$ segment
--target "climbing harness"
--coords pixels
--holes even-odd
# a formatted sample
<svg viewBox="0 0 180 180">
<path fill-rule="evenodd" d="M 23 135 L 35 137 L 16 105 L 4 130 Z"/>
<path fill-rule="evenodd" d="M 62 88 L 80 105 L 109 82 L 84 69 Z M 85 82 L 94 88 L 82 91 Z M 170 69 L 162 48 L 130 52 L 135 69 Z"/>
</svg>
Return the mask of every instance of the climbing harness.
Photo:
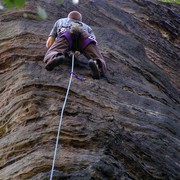
<svg viewBox="0 0 180 180">
<path fill-rule="evenodd" d="M 73 75 L 74 75 L 73 71 L 74 67 L 74 52 L 72 52 L 72 66 L 70 76 L 70 78 L 66 94 L 65 98 L 61 112 L 59 123 L 58 131 L 56 139 L 56 143 L 55 147 L 54 154 L 53 162 L 51 171 L 50 180 L 52 180 L 53 176 L 54 168 L 56 158 L 58 143 L 58 139 L 59 141 L 61 127 L 63 114 L 67 100 L 71 84 Z"/>
</svg>

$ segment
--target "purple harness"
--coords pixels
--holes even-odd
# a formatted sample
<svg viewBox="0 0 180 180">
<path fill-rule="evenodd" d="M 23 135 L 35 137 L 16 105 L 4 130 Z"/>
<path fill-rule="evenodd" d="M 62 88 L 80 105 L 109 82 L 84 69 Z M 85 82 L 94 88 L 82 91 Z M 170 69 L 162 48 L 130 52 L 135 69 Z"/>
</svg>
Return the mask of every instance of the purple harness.
<svg viewBox="0 0 180 180">
<path fill-rule="evenodd" d="M 86 47 L 91 43 L 97 44 L 95 43 L 97 42 L 93 39 L 89 37 L 85 39 L 83 39 L 81 47 L 79 47 L 79 49 L 82 53 Z M 58 39 L 62 37 L 65 37 L 67 40 L 69 44 L 70 49 L 72 49 L 73 45 L 73 41 L 72 36 L 69 32 L 65 32 L 59 36 L 58 35 Z"/>
</svg>

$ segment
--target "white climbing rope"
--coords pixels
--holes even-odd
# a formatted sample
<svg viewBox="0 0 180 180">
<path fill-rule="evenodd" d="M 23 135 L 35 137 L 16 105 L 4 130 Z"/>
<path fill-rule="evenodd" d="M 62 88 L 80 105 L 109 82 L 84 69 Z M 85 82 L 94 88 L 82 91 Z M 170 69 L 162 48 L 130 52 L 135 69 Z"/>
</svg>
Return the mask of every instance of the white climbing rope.
<svg viewBox="0 0 180 180">
<path fill-rule="evenodd" d="M 52 180 L 53 176 L 54 169 L 56 157 L 58 145 L 58 142 L 60 135 L 61 126 L 62 122 L 63 114 L 67 100 L 71 84 L 73 75 L 73 73 L 70 73 L 70 78 L 66 94 L 65 98 L 61 112 L 59 124 L 58 131 L 56 139 L 56 143 L 55 147 L 54 154 L 53 162 L 51 171 L 50 180 Z M 74 51 L 72 54 L 72 65 L 71 72 L 73 72 L 74 66 Z"/>
</svg>

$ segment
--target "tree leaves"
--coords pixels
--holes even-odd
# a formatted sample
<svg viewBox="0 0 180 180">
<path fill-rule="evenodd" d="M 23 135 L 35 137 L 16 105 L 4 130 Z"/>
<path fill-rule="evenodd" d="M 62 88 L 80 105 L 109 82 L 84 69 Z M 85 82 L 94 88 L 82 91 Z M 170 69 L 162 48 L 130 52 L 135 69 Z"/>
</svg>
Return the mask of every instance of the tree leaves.
<svg viewBox="0 0 180 180">
<path fill-rule="evenodd" d="M 3 4 L 10 8 L 15 7 L 19 8 L 23 7 L 26 1 L 27 0 L 3 0 Z"/>
<path fill-rule="evenodd" d="M 2 0 L 3 4 L 9 8 L 15 7 L 19 8 L 23 7 L 26 1 L 27 0 L 3 0 L 3 2 Z M 63 0 L 55 0 L 57 1 L 57 3 L 61 4 L 65 1 Z M 42 13 L 42 9 L 40 9 L 40 13 Z"/>
<path fill-rule="evenodd" d="M 3 4 L 4 5 L 9 8 L 14 8 L 12 7 L 20 8 L 24 6 L 27 0 L 2 0 Z M 45 9 L 39 6 L 37 6 L 37 12 L 38 16 L 37 19 L 40 20 L 46 20 L 47 18 L 47 14 Z M 62 4 L 64 1 L 65 0 L 56 0 L 57 3 Z M 2 6 L 0 6 L 0 10 L 3 10 L 4 7 Z"/>
</svg>

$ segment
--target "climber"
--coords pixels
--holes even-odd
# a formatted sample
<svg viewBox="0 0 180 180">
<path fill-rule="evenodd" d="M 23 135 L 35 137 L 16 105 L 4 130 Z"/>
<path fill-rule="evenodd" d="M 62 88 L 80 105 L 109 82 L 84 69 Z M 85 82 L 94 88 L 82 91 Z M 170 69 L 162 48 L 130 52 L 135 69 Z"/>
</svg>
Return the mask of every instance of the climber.
<svg viewBox="0 0 180 180">
<path fill-rule="evenodd" d="M 107 70 L 106 63 L 103 57 L 98 48 L 96 38 L 90 26 L 82 22 L 82 15 L 77 11 L 71 11 L 68 15 L 68 17 L 57 20 L 52 29 L 47 40 L 46 45 L 48 49 L 46 53 L 44 58 L 45 66 L 46 70 L 50 71 L 54 69 L 54 68 L 62 63 L 66 58 L 68 52 L 71 51 L 75 52 L 76 57 L 77 56 L 81 53 L 88 59 L 88 64 L 90 68 L 92 73 L 92 77 L 95 79 L 100 79 L 101 76 L 105 76 L 106 70 Z"/>
</svg>

